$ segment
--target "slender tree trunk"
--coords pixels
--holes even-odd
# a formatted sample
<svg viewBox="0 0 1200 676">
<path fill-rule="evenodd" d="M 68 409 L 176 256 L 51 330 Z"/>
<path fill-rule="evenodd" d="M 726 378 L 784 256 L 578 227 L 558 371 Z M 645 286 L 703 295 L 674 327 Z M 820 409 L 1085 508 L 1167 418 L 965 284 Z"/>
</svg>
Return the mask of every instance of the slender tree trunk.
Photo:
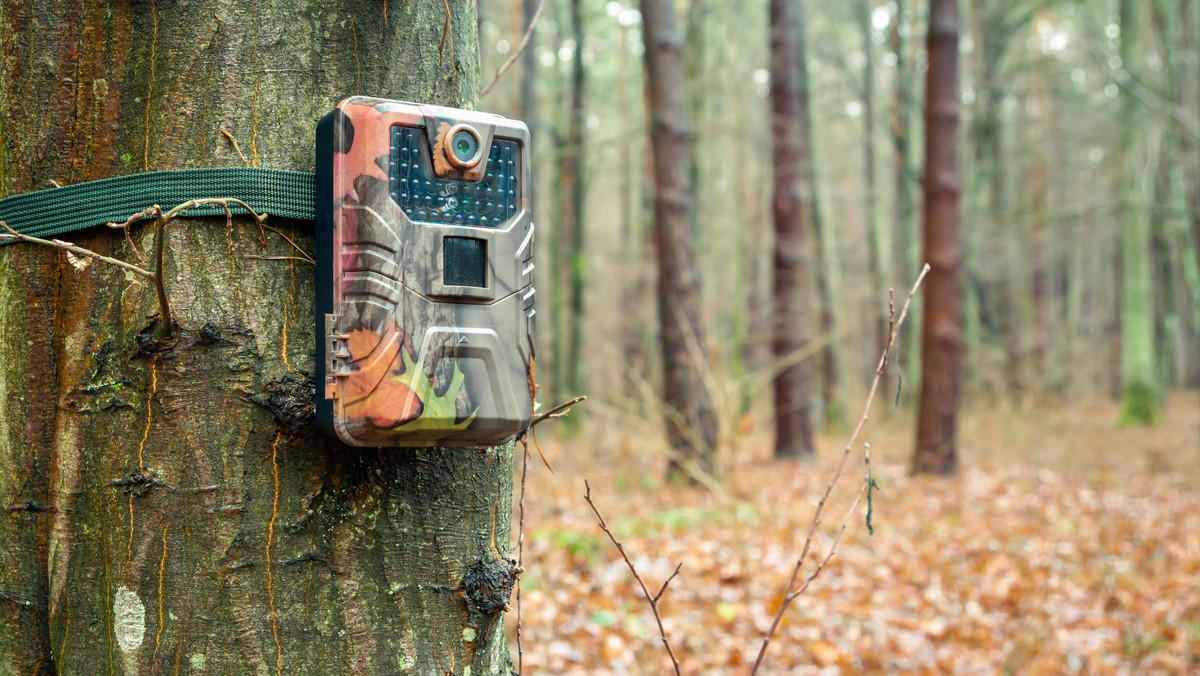
<svg viewBox="0 0 1200 676">
<path fill-rule="evenodd" d="M 916 173 L 912 165 L 912 82 L 909 64 L 909 42 L 908 38 L 910 6 L 908 0 L 896 0 L 896 10 L 889 32 L 889 43 L 896 60 L 892 93 L 891 130 L 894 194 L 894 233 L 895 257 L 900 266 L 899 275 L 900 280 L 913 280 L 919 265 L 919 251 L 913 194 Z M 919 350 L 901 347 L 896 360 L 900 378 L 919 374 Z M 914 299 L 914 312 L 904 327 L 900 345 L 917 345 L 921 323 L 921 299 Z"/>
<path fill-rule="evenodd" d="M 864 123 L 863 132 L 864 175 L 865 193 L 864 205 L 870 272 L 872 286 L 870 298 L 875 299 L 871 306 L 875 317 L 870 355 L 882 352 L 888 337 L 888 320 L 885 308 L 885 296 L 891 273 L 886 252 L 888 248 L 887 235 L 878 213 L 878 201 L 876 167 L 877 157 L 875 141 L 875 66 L 872 18 L 875 0 L 859 0 L 859 21 L 865 58 L 863 71 L 862 94 Z M 885 373 L 880 385 L 882 391 L 887 392 L 891 390 L 889 379 Z"/>
<path fill-rule="evenodd" d="M 167 289 L 182 335 L 166 352 L 139 354 L 137 336 L 156 305 L 153 290 L 130 283 L 118 269 L 97 263 L 77 273 L 58 251 L 17 243 L 0 251 L 0 508 L 0 622 L 0 674 L 180 673 L 327 674 L 510 674 L 501 612 L 513 579 L 509 560 L 512 448 L 436 450 L 354 449 L 320 439 L 311 426 L 313 346 L 313 272 L 301 262 L 249 259 L 250 254 L 289 255 L 289 245 L 238 217 L 229 230 L 223 218 L 175 221 L 167 227 Z M 232 133 L 253 165 L 312 171 L 314 122 L 341 97 L 355 92 L 462 106 L 475 104 L 479 87 L 475 3 L 453 0 L 445 52 L 438 54 L 446 7 L 441 0 L 385 5 L 373 2 L 172 3 L 159 0 L 132 6 L 94 2 L 5 3 L 0 13 L 0 196 L 146 170 L 243 164 L 221 131 Z M 85 247 L 126 260 L 136 258 L 122 237 L 100 228 L 71 237 Z M 269 221 L 311 252 L 312 223 Z M 146 246 L 153 226 L 136 226 L 133 239 Z"/>
<path fill-rule="evenodd" d="M 688 0 L 685 18 L 683 56 L 685 96 L 685 114 L 689 123 L 694 128 L 702 124 L 707 91 L 711 85 L 705 65 L 705 52 L 707 40 L 705 19 L 707 12 L 705 0 Z M 703 135 L 691 134 L 689 146 L 689 177 L 695 203 L 690 213 L 689 224 L 694 243 L 703 251 L 700 215 L 705 209 L 706 196 L 702 168 L 701 150 L 704 143 Z"/>
<path fill-rule="evenodd" d="M 585 245 L 584 203 L 585 195 L 583 138 L 585 73 L 582 54 L 584 36 L 581 0 L 571 0 L 570 6 L 574 47 L 569 94 L 568 127 L 563 164 L 561 188 L 564 202 L 562 222 L 558 226 L 566 240 L 569 284 L 567 317 L 566 388 L 571 396 L 582 394 L 584 385 L 582 375 L 582 350 L 584 317 Z"/>
<path fill-rule="evenodd" d="M 803 135 L 797 80 L 798 63 L 795 56 L 798 14 L 793 0 L 770 0 L 769 11 L 771 135 L 772 140 L 773 176 L 772 216 L 774 226 L 773 311 L 773 358 L 779 371 L 774 382 L 775 412 L 775 458 L 811 457 L 814 453 L 811 405 L 811 378 L 808 360 L 797 359 L 806 348 L 804 284 L 807 262 L 805 254 L 805 216 L 799 191 L 804 149 L 800 146 Z"/>
<path fill-rule="evenodd" d="M 538 108 L 536 98 L 537 66 L 537 32 L 536 27 L 521 55 L 520 106 L 521 119 L 528 126 L 532 139 L 536 128 Z M 523 0 L 522 4 L 523 12 L 523 29 L 531 23 L 539 5 L 539 0 Z"/>
<path fill-rule="evenodd" d="M 1119 187 L 1121 264 L 1120 315 L 1122 404 L 1121 422 L 1127 424 L 1151 424 L 1161 417 L 1156 351 L 1154 316 L 1154 279 L 1152 267 L 1152 236 L 1145 210 L 1148 200 L 1138 198 L 1147 193 L 1148 178 L 1138 176 L 1142 161 L 1134 156 L 1139 126 L 1136 121 L 1137 101 L 1127 90 L 1122 93 L 1121 140 L 1123 165 Z M 1121 57 L 1126 64 L 1135 64 L 1135 48 L 1141 4 L 1130 0 L 1120 2 Z"/>
<path fill-rule="evenodd" d="M 926 78 L 924 206 L 924 251 L 931 268 L 925 287 L 925 314 L 922 339 L 922 377 L 916 444 L 912 465 L 913 472 L 952 475 L 957 471 L 956 432 L 959 389 L 960 327 L 960 260 L 958 244 L 961 186 L 958 164 L 958 51 L 959 29 L 957 0 L 931 0 L 927 49 L 929 66 Z"/>
<path fill-rule="evenodd" d="M 814 261 L 810 269 L 802 260 L 800 268 L 802 279 L 815 282 L 819 303 L 818 320 L 823 337 L 828 343 L 819 351 L 820 389 L 826 418 L 836 422 L 842 418 L 841 405 L 837 399 L 844 353 L 839 353 L 841 325 L 833 299 L 841 296 L 841 279 L 836 230 L 824 221 L 820 204 L 815 160 L 816 154 L 814 129 L 807 64 L 807 28 L 802 0 L 792 0 L 789 13 L 792 17 L 794 48 L 794 73 L 800 129 L 800 135 L 797 141 L 797 162 L 802 218 L 812 225 L 808 228 L 813 238 Z M 810 398 L 813 388 L 810 384 L 807 388 Z M 811 309 L 805 316 L 811 318 Z"/>
<path fill-rule="evenodd" d="M 645 60 L 655 183 L 654 216 L 654 238 L 658 259 L 658 308 L 660 323 L 660 344 L 664 375 L 663 398 L 669 443 L 678 455 L 670 462 L 668 475 L 686 476 L 682 462 L 694 462 L 702 471 L 713 471 L 718 427 L 714 406 L 702 374 L 709 368 L 699 306 L 699 284 L 688 224 L 692 195 L 688 177 L 689 140 L 684 111 L 683 70 L 680 35 L 674 5 L 670 0 L 641 0 L 645 40 Z"/>
</svg>

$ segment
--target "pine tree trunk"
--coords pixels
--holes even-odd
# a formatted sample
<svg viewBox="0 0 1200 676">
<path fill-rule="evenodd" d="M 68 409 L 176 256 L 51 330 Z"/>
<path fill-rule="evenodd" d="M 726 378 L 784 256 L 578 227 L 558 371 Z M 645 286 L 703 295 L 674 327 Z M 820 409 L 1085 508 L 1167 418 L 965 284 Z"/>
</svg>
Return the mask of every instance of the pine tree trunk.
<svg viewBox="0 0 1200 676">
<path fill-rule="evenodd" d="M 801 144 L 805 134 L 802 123 L 797 70 L 803 66 L 796 57 L 798 18 L 796 3 L 791 0 L 771 0 L 769 7 L 770 77 L 771 128 L 773 171 L 772 216 L 774 231 L 772 353 L 777 373 L 774 383 L 775 411 L 775 458 L 811 457 L 814 453 L 811 402 L 811 369 L 808 360 L 799 358 L 807 346 L 803 281 L 807 266 L 805 251 L 805 216 L 800 193 L 802 172 L 809 161 Z"/>
<path fill-rule="evenodd" d="M 0 505 L 0 647 L 0 674 L 170 673 L 507 675 L 510 669 L 501 615 L 513 575 L 509 555 L 512 448 L 440 450 L 352 449 L 320 439 L 311 426 L 313 347 L 313 270 L 301 261 L 250 259 L 251 255 L 291 255 L 283 239 L 240 218 L 175 220 L 167 229 L 167 289 L 182 335 L 166 352 L 138 354 L 137 336 L 156 306 L 153 290 L 130 283 L 117 268 L 94 264 L 77 273 L 58 251 L 14 243 L 0 251 Z M 111 5 L 95 2 L 3 3 L 0 19 L 0 196 L 145 170 L 243 164 L 222 130 L 236 137 L 250 164 L 311 172 L 315 121 L 344 95 L 359 93 L 461 106 L 475 104 L 479 87 L 475 2 L 450 1 L 450 32 L 439 54 L 446 9 L 441 0 L 405 3 L 159 2 Z M 135 256 L 120 235 L 94 228 L 71 238 L 89 248 L 124 260 Z M 311 252 L 312 223 L 268 220 Z M 132 239 L 145 247 L 153 228 L 137 226 Z"/>
<path fill-rule="evenodd" d="M 669 0 L 641 0 L 645 40 L 646 91 L 648 99 L 655 189 L 654 204 L 654 238 L 658 263 L 658 309 L 660 325 L 660 348 L 664 371 L 663 400 L 669 443 L 677 454 L 669 464 L 668 475 L 686 477 L 686 464 L 693 463 L 704 472 L 713 472 L 718 426 L 710 391 L 702 376 L 708 367 L 705 339 L 700 317 L 700 291 L 689 228 L 692 194 L 688 172 L 689 144 L 684 108 L 682 41 L 673 2 Z"/>
<path fill-rule="evenodd" d="M 957 157 L 958 151 L 957 136 L 959 116 L 958 87 L 958 51 L 959 29 L 957 0 L 932 0 L 927 38 L 928 68 L 926 83 L 924 205 L 924 253 L 931 267 L 925 286 L 925 315 L 922 328 L 922 376 L 916 445 L 912 465 L 913 472 L 951 475 L 957 471 L 956 430 L 959 387 L 960 331 L 960 262 L 958 239 L 961 186 Z"/>
</svg>

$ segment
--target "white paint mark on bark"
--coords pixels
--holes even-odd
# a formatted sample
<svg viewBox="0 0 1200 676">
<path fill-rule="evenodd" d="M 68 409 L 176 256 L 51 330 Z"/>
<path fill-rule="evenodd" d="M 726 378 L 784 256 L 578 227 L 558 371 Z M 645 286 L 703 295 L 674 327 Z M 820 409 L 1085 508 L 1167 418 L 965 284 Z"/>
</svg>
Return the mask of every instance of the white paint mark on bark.
<svg viewBox="0 0 1200 676">
<path fill-rule="evenodd" d="M 139 673 L 137 654 L 143 642 L 145 632 L 144 605 L 136 593 L 123 586 L 119 586 L 115 594 L 113 603 L 114 621 L 113 627 L 116 641 L 121 653 L 126 673 L 135 676 Z"/>
</svg>

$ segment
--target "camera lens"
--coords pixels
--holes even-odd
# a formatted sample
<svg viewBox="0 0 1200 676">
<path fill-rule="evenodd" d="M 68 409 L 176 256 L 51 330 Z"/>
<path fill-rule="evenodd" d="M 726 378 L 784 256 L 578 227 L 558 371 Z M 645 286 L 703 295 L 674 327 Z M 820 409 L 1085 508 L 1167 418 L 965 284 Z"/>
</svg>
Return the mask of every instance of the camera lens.
<svg viewBox="0 0 1200 676">
<path fill-rule="evenodd" d="M 452 165 L 460 169 L 469 169 L 477 165 L 481 158 L 479 133 L 474 129 L 465 125 L 459 125 L 452 129 L 447 135 L 449 141 L 446 147 L 446 154 Z"/>
</svg>

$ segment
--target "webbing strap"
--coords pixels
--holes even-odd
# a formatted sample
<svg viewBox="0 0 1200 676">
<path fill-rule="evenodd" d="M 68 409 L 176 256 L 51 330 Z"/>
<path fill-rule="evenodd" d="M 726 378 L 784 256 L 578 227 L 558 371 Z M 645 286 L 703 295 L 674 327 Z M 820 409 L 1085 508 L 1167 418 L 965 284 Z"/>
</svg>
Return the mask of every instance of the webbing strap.
<svg viewBox="0 0 1200 676">
<path fill-rule="evenodd" d="M 19 233 L 45 238 L 68 232 L 113 222 L 121 223 L 137 212 L 148 209 L 156 204 L 167 210 L 193 199 L 235 198 L 243 201 L 258 213 L 277 217 L 314 220 L 314 174 L 270 169 L 248 168 L 202 168 L 151 172 L 104 179 L 22 194 L 0 200 L 0 220 Z M 186 216 L 206 216 L 225 215 L 222 205 L 200 205 L 187 210 Z M 231 213 L 246 213 L 240 207 L 230 204 Z"/>
</svg>

